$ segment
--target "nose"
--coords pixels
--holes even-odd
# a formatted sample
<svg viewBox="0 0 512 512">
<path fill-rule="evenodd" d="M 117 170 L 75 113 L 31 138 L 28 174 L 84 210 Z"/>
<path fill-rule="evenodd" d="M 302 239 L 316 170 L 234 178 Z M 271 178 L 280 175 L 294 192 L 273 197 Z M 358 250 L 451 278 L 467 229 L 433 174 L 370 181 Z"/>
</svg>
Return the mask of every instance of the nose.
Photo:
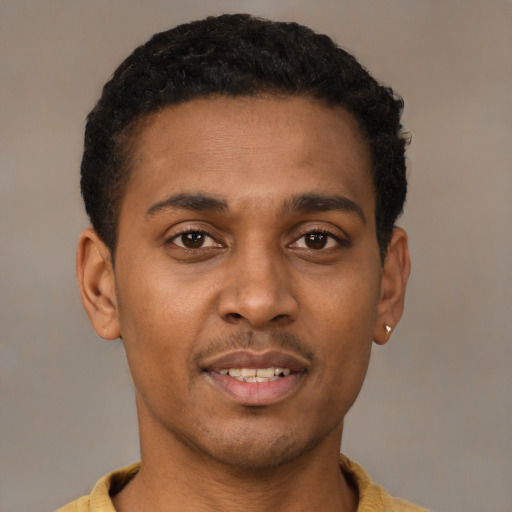
<svg viewBox="0 0 512 512">
<path fill-rule="evenodd" d="M 278 325 L 282 326 L 290 324 L 296 320 L 298 312 L 298 303 L 293 293 L 293 282 L 282 255 L 265 251 L 258 252 L 249 250 L 240 253 L 230 262 L 226 282 L 218 302 L 218 310 L 222 319 L 229 323 L 245 323 L 253 329 L 263 329 Z"/>
</svg>

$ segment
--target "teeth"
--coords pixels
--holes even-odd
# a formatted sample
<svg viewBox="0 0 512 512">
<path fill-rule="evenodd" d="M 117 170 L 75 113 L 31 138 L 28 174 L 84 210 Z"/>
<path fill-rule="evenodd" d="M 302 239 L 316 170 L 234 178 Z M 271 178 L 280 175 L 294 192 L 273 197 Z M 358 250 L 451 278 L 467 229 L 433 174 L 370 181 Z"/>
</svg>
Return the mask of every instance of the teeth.
<svg viewBox="0 0 512 512">
<path fill-rule="evenodd" d="M 264 369 L 257 369 L 257 374 L 256 372 L 257 377 L 263 377 L 268 378 L 274 376 L 274 368 L 266 368 Z"/>
<path fill-rule="evenodd" d="M 291 372 L 290 368 L 272 367 L 267 368 L 235 368 L 223 369 L 218 372 L 222 375 L 228 375 L 240 381 L 249 382 L 272 382 L 282 377 L 289 376 Z"/>
</svg>

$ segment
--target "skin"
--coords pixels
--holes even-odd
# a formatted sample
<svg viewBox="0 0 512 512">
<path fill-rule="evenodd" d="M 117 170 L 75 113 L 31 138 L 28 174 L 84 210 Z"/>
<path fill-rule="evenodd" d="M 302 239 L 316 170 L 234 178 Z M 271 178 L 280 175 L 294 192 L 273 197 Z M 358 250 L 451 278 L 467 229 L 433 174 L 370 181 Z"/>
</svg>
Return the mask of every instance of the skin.
<svg viewBox="0 0 512 512">
<path fill-rule="evenodd" d="M 345 416 L 358 395 L 367 370 L 372 340 L 383 345 L 389 338 L 385 325 L 395 327 L 401 317 L 406 283 L 410 268 L 406 234 L 396 227 L 383 265 L 380 259 L 374 220 L 375 203 L 369 150 L 355 120 L 339 107 L 328 107 L 314 99 L 265 97 L 235 98 L 212 97 L 169 107 L 147 118 L 137 134 L 132 153 L 133 170 L 122 202 L 114 270 L 107 248 L 91 228 L 81 233 L 76 264 L 83 302 L 96 332 L 106 339 L 122 338 L 135 386 L 140 430 L 142 465 L 139 474 L 113 499 L 117 511 L 141 510 L 142 503 L 151 510 L 269 510 L 357 510 L 357 496 L 340 471 L 337 460 Z M 265 355 L 271 352 L 293 358 L 302 366 L 284 390 L 257 395 L 243 383 L 233 397 L 211 372 L 214 362 L 234 354 Z"/>
</svg>

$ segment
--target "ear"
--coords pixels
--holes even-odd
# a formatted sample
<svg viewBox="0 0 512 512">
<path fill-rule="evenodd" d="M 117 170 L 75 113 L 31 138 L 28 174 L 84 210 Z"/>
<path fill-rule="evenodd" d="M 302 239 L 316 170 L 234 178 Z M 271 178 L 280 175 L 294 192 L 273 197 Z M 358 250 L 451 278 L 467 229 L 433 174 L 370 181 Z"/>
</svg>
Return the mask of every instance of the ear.
<svg viewBox="0 0 512 512">
<path fill-rule="evenodd" d="M 94 329 L 101 338 L 112 340 L 120 337 L 120 327 L 118 317 L 117 300 L 115 290 L 115 279 L 109 250 L 97 234 L 91 227 L 81 233 L 78 243 L 76 262 L 76 271 L 82 302 Z"/>
<path fill-rule="evenodd" d="M 377 312 L 377 320 L 374 335 L 374 341 L 378 344 L 382 345 L 389 341 L 391 333 L 401 319 L 403 313 L 406 287 L 410 271 L 410 259 L 407 236 L 406 232 L 400 228 L 394 228 L 391 239 L 389 243 L 384 263 L 384 267 L 381 279 L 381 289 L 379 302 Z"/>
</svg>

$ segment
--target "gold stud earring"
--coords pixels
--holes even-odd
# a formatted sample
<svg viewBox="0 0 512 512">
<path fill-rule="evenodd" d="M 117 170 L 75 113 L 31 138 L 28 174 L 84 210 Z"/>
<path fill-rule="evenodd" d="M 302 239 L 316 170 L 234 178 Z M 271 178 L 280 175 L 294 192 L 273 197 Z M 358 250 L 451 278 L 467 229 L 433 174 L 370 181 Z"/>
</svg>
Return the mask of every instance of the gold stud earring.
<svg viewBox="0 0 512 512">
<path fill-rule="evenodd" d="M 392 327 L 388 325 L 385 325 L 386 334 L 389 335 L 391 333 L 392 329 Z"/>
</svg>

